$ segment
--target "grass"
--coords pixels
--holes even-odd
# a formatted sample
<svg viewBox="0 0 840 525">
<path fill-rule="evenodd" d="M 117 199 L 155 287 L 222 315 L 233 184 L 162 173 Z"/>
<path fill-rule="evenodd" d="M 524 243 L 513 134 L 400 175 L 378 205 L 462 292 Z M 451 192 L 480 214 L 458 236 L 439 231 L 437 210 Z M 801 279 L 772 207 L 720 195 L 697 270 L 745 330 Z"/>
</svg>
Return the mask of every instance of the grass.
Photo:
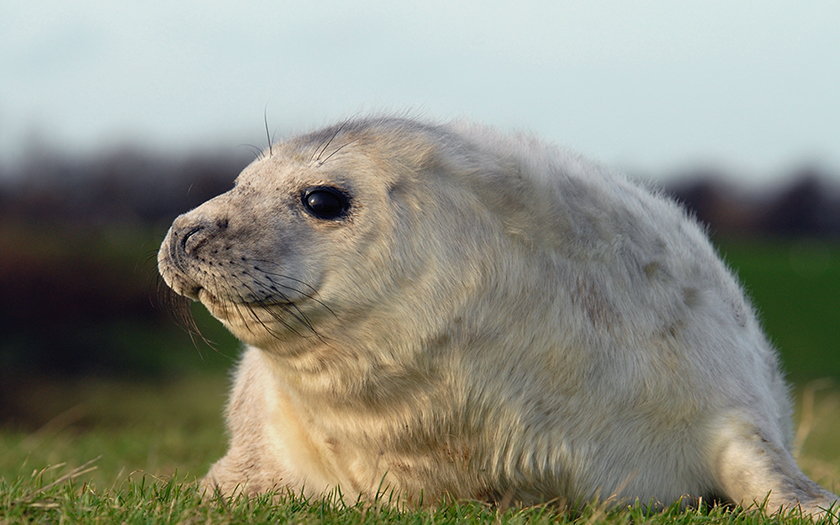
<svg viewBox="0 0 840 525">
<path fill-rule="evenodd" d="M 36 472 L 28 479 L 19 478 L 10 483 L 0 478 L 0 523 L 154 523 L 158 524 L 193 523 L 314 523 L 369 524 L 384 523 L 427 524 L 542 523 L 588 525 L 601 524 L 682 524 L 729 523 L 734 524 L 811 523 L 810 518 L 802 517 L 796 510 L 769 517 L 756 512 L 718 505 L 682 510 L 677 503 L 661 512 L 649 511 L 638 505 L 608 509 L 603 505 L 591 505 L 574 512 L 565 512 L 549 506 L 499 508 L 476 502 L 442 502 L 433 508 L 401 510 L 385 501 L 342 503 L 330 497 L 316 500 L 285 493 L 230 500 L 205 495 L 195 482 L 174 476 L 166 479 L 154 479 L 146 475 L 137 480 L 127 480 L 116 486 L 100 489 L 93 483 L 79 481 L 91 468 L 86 464 L 57 477 L 52 468 Z M 830 523 L 832 518 L 822 518 L 821 522 Z"/>
<path fill-rule="evenodd" d="M 414 523 L 576 523 L 582 525 L 601 523 L 798 523 L 797 516 L 770 517 L 719 507 L 709 507 L 681 512 L 677 507 L 649 515 L 638 507 L 609 510 L 590 506 L 577 515 L 546 507 L 498 509 L 472 502 L 444 503 L 435 508 L 416 511 L 398 511 L 388 506 L 349 505 L 305 499 L 287 494 L 231 502 L 202 497 L 196 481 L 225 450 L 222 416 L 228 381 L 220 367 L 231 360 L 206 349 L 197 352 L 193 349 L 176 360 L 195 362 L 194 372 L 148 381 L 93 377 L 30 383 L 22 410 L 29 419 L 0 422 L 0 525 L 15 523 Z M 840 486 L 840 391 L 829 377 L 840 378 L 840 361 L 835 353 L 840 335 L 840 247 L 835 245 L 728 242 L 720 249 L 745 283 L 760 311 L 768 333 L 780 349 L 796 386 L 798 463 L 809 476 L 836 492 Z M 201 314 L 199 322 L 209 323 L 203 331 L 223 343 L 222 354 L 233 355 L 232 342 L 217 332 L 218 326 Z M 187 334 L 173 346 L 189 345 Z"/>
<path fill-rule="evenodd" d="M 92 466 L 96 469 L 85 475 L 84 479 L 99 486 L 111 486 L 127 479 L 136 479 L 148 474 L 156 476 L 171 477 L 177 473 L 182 478 L 202 476 L 213 460 L 223 454 L 225 446 L 222 414 L 228 381 L 223 374 L 197 374 L 174 380 L 161 380 L 154 383 L 141 383 L 124 380 L 87 378 L 70 381 L 45 383 L 42 388 L 31 392 L 33 405 L 40 405 L 42 410 L 56 415 L 33 432 L 23 428 L 6 428 L 0 434 L 0 476 L 7 479 L 31 477 L 31 473 L 64 463 L 73 468 L 99 457 Z"/>
<path fill-rule="evenodd" d="M 142 480 L 125 484 L 120 488 L 101 491 L 90 485 L 67 480 L 61 483 L 44 484 L 42 474 L 38 474 L 30 485 L 0 486 L 0 523 L 34 523 L 47 522 L 70 523 L 102 522 L 109 523 L 331 523 L 352 524 L 401 523 L 410 524 L 549 523 L 591 525 L 595 523 L 635 524 L 684 523 L 775 523 L 783 520 L 759 516 L 754 513 L 736 511 L 720 506 L 684 511 L 675 506 L 660 513 L 647 512 L 638 506 L 607 511 L 602 507 L 594 506 L 583 509 L 580 514 L 563 513 L 549 507 L 499 509 L 473 502 L 443 503 L 432 509 L 400 511 L 388 505 L 344 504 L 323 500 L 310 500 L 289 494 L 238 499 L 231 501 L 203 497 L 195 484 L 179 482 L 176 478 L 154 482 Z M 792 513 L 784 521 L 788 523 L 810 522 Z"/>
</svg>

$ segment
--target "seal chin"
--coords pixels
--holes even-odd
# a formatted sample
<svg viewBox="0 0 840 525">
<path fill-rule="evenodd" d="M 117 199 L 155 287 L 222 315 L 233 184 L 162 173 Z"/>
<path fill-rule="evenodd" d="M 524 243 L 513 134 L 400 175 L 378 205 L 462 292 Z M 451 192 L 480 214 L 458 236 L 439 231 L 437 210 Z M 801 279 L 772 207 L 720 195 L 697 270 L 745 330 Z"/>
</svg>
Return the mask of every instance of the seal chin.
<svg viewBox="0 0 840 525">
<path fill-rule="evenodd" d="M 165 283 L 177 294 L 188 298 L 194 301 L 200 300 L 199 295 L 199 291 L 203 288 L 187 277 L 185 273 L 181 271 L 167 258 L 161 258 L 159 265 L 159 271 Z"/>
<path fill-rule="evenodd" d="M 202 303 L 215 318 L 222 320 L 226 320 L 230 315 L 230 308 L 231 303 L 221 300 L 216 296 L 209 292 L 204 288 L 199 288 L 195 293 L 195 298 Z"/>
<path fill-rule="evenodd" d="M 244 302 L 221 298 L 204 288 L 199 287 L 194 293 L 197 300 L 201 302 L 214 317 L 221 321 L 225 322 L 235 318 L 242 322 L 251 321 L 258 324 L 264 324 L 264 321 L 260 320 L 258 311 L 266 308 L 265 304 Z M 247 317 L 243 317 L 242 311 L 250 312 Z"/>
</svg>

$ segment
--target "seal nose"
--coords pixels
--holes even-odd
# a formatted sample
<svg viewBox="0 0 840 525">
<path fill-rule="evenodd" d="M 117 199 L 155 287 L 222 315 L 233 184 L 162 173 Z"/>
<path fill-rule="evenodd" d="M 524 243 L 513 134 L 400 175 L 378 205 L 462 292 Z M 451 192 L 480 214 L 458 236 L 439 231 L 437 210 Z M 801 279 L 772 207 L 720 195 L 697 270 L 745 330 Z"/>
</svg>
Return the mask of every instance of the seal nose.
<svg viewBox="0 0 840 525">
<path fill-rule="evenodd" d="M 205 243 L 207 239 L 207 235 L 200 235 L 201 232 L 206 230 L 206 226 L 199 225 L 190 229 L 181 235 L 180 246 L 181 250 L 188 255 L 194 253 L 201 245 Z M 176 231 L 176 236 L 178 235 Z"/>
<path fill-rule="evenodd" d="M 208 221 L 201 221 L 197 223 L 192 221 L 188 221 L 186 216 L 182 216 L 173 223 L 172 234 L 172 243 L 175 248 L 177 253 L 187 256 L 194 256 L 200 249 L 205 244 L 219 233 L 227 229 L 229 222 L 227 219 L 220 219 L 212 222 Z"/>
</svg>

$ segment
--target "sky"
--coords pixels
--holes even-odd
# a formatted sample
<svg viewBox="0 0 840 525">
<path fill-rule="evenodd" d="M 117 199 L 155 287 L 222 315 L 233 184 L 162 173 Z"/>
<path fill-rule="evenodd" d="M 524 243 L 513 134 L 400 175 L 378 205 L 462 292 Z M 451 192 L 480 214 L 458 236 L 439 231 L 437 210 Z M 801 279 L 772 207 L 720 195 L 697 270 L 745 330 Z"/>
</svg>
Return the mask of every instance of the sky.
<svg viewBox="0 0 840 525">
<path fill-rule="evenodd" d="M 394 112 L 439 121 L 465 117 L 511 131 L 527 131 L 578 151 L 602 163 L 655 176 L 696 167 L 721 167 L 748 181 L 765 181 L 807 163 L 840 173 L 840 2 L 834 0 L 645 1 L 479 1 L 435 0 L 413 1 L 265 1 L 234 2 L 185 0 L 93 1 L 4 0 L 0 7 L 0 164 L 14 164 L 48 149 L 81 156 L 129 145 L 169 152 L 212 148 L 236 152 L 244 143 L 266 146 L 265 121 L 276 140 L 356 115 Z"/>
</svg>

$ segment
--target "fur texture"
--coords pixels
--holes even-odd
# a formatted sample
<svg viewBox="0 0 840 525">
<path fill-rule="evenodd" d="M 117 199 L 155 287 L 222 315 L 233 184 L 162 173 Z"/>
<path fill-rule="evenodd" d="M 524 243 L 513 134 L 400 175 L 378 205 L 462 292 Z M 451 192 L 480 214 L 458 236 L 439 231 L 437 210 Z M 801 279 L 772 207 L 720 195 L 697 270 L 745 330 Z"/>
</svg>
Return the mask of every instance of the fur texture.
<svg viewBox="0 0 840 525">
<path fill-rule="evenodd" d="M 714 251 L 701 228 L 678 205 L 580 157 L 527 136 L 506 136 L 471 124 L 430 125 L 407 119 L 376 118 L 352 121 L 275 145 L 240 174 L 233 189 L 175 220 L 159 253 L 159 268 L 165 280 L 176 292 L 199 300 L 247 346 L 237 371 L 227 415 L 231 449 L 209 472 L 205 483 L 226 493 L 265 491 L 285 487 L 315 495 L 338 487 L 348 499 L 389 490 L 408 503 L 435 502 L 445 495 L 460 499 L 581 503 L 613 496 L 619 501 L 658 505 L 715 497 L 746 505 L 766 501 L 769 511 L 798 505 L 814 515 L 838 500 L 800 473 L 790 454 L 790 401 L 776 357 L 740 287 Z M 341 202 L 340 214 L 324 218 L 307 207 L 308 194 L 327 188 Z"/>
</svg>

